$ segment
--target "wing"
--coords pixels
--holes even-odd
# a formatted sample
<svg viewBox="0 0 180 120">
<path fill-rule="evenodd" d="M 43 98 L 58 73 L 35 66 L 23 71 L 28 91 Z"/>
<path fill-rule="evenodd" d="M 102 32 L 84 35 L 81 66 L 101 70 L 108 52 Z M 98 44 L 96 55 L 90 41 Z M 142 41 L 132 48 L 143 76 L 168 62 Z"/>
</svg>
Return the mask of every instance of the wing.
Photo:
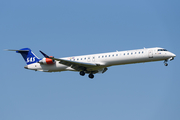
<svg viewBox="0 0 180 120">
<path fill-rule="evenodd" d="M 88 68 L 97 67 L 95 66 L 100 66 L 100 64 L 91 63 L 87 63 L 74 61 L 67 60 L 58 58 L 48 57 L 53 60 L 60 61 L 58 62 L 64 65 L 68 66 L 78 71 L 83 70 L 87 70 Z"/>
<path fill-rule="evenodd" d="M 70 67 L 71 68 L 77 71 L 81 71 L 82 70 L 87 72 L 91 72 L 94 71 L 92 72 L 97 73 L 99 68 L 103 68 L 103 65 L 105 64 L 99 63 L 101 64 L 97 63 L 92 63 L 80 62 L 68 60 L 59 58 L 55 58 L 47 55 L 41 51 L 40 51 L 43 55 L 44 57 L 54 60 L 59 61 L 59 63 Z"/>
</svg>

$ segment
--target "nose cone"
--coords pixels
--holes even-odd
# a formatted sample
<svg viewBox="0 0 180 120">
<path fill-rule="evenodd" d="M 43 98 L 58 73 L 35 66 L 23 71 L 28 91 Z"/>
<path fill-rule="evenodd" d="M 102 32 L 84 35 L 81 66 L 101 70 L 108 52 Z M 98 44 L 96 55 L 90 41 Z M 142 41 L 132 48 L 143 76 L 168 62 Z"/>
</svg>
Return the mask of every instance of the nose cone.
<svg viewBox="0 0 180 120">
<path fill-rule="evenodd" d="M 176 57 L 176 55 L 172 53 L 172 57 Z"/>
<path fill-rule="evenodd" d="M 23 67 L 26 69 L 28 69 L 28 66 Z"/>
</svg>

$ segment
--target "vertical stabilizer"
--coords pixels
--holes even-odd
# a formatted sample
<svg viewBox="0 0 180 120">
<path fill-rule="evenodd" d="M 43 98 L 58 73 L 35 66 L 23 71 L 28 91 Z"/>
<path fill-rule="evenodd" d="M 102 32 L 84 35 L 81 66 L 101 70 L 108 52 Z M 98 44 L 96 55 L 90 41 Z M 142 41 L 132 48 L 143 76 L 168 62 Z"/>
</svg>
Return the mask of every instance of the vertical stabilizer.
<svg viewBox="0 0 180 120">
<path fill-rule="evenodd" d="M 39 62 L 40 59 L 30 50 L 32 49 L 26 48 L 22 48 L 24 49 L 16 50 L 10 50 L 12 51 L 16 51 L 16 52 L 21 54 L 25 61 L 26 61 L 27 65 L 34 63 Z"/>
</svg>

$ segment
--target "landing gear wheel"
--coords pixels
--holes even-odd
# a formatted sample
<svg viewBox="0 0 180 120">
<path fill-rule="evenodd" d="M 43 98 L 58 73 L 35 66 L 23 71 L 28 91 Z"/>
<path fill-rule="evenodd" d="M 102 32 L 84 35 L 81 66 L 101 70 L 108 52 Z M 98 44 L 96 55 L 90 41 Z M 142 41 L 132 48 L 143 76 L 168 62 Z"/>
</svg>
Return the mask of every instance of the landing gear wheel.
<svg viewBox="0 0 180 120">
<path fill-rule="evenodd" d="M 83 76 L 85 75 L 85 72 L 84 71 L 80 71 L 80 75 Z"/>
<path fill-rule="evenodd" d="M 164 63 L 165 66 L 168 66 L 168 63 Z"/>
<path fill-rule="evenodd" d="M 93 79 L 94 77 L 95 76 L 91 73 L 90 75 L 89 73 L 89 78 Z"/>
</svg>

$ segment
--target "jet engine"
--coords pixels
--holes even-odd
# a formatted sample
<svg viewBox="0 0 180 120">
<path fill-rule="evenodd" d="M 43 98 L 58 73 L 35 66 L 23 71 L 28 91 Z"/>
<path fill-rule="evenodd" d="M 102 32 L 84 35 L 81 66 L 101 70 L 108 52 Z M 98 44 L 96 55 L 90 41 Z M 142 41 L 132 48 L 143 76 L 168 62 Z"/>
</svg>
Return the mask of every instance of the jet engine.
<svg viewBox="0 0 180 120">
<path fill-rule="evenodd" d="M 54 64 L 55 62 L 55 61 L 49 58 L 44 58 L 38 62 L 41 64 Z M 54 56 L 49 56 L 52 57 Z"/>
</svg>

